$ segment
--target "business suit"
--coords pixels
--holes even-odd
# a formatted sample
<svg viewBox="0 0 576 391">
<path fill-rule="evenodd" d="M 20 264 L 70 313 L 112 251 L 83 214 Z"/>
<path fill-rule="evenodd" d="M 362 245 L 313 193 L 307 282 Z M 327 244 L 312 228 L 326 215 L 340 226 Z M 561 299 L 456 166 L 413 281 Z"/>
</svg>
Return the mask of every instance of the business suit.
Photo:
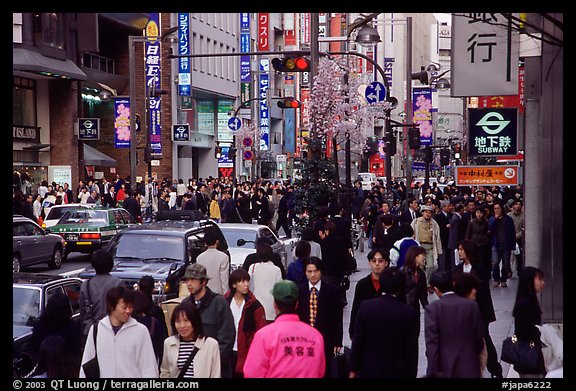
<svg viewBox="0 0 576 391">
<path fill-rule="evenodd" d="M 350 338 L 351 340 L 354 334 L 355 319 L 359 308 L 361 303 L 365 300 L 377 297 L 382 294 L 381 289 L 376 290 L 372 281 L 372 272 L 369 275 L 359 280 L 356 285 L 354 295 L 350 319 L 349 332 Z"/>
<path fill-rule="evenodd" d="M 440 231 L 440 236 L 442 247 L 442 254 L 439 255 L 439 269 L 448 271 L 452 268 L 451 258 L 448 250 L 449 236 L 449 226 L 452 215 L 452 213 L 444 213 L 444 211 L 441 211 L 433 217 L 439 225 Z"/>
<path fill-rule="evenodd" d="M 340 289 L 324 280 L 320 282 L 320 288 L 317 295 L 317 310 L 314 327 L 321 333 L 324 339 L 324 345 L 326 361 L 326 377 L 331 373 L 330 366 L 330 362 L 333 355 L 334 347 L 342 347 L 343 329 L 343 309 L 341 304 Z M 299 296 L 297 309 L 300 320 L 310 325 L 310 285 L 308 280 L 298 285 Z"/>
<path fill-rule="evenodd" d="M 426 354 L 428 362 L 427 375 L 437 377 L 462 378 L 481 378 L 480 355 L 484 345 L 484 330 L 482 318 L 478 304 L 472 300 L 458 296 L 452 292 L 443 294 L 440 299 L 429 304 L 425 310 L 425 332 Z"/>
<path fill-rule="evenodd" d="M 366 300 L 361 303 L 356 318 L 351 353 L 351 371 L 357 372 L 357 377 L 366 378 L 416 378 L 418 367 L 418 338 L 419 320 L 418 311 L 389 294 L 385 294 L 375 298 Z"/>
<path fill-rule="evenodd" d="M 403 224 L 401 223 L 406 223 L 411 224 L 413 219 L 411 214 L 413 210 L 409 209 L 407 211 L 403 212 L 400 216 L 399 221 L 399 225 Z M 415 218 L 421 217 L 422 216 L 421 212 L 417 211 L 415 211 Z"/>
</svg>

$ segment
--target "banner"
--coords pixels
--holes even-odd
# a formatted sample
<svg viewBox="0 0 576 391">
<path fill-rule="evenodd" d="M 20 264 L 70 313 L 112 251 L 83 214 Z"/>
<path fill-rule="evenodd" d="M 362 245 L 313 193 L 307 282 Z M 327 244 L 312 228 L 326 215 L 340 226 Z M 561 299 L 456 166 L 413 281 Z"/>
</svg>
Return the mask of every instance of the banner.
<svg viewBox="0 0 576 391">
<path fill-rule="evenodd" d="M 114 97 L 114 126 L 115 130 L 114 137 L 114 148 L 130 148 L 130 98 Z"/>
<path fill-rule="evenodd" d="M 430 88 L 421 88 L 413 87 L 412 93 L 413 111 L 413 123 L 419 124 L 421 146 L 432 145 L 433 141 L 432 103 L 432 93 Z"/>
<path fill-rule="evenodd" d="M 258 13 L 258 51 L 270 51 L 269 36 L 269 13 Z"/>
<path fill-rule="evenodd" d="M 468 109 L 468 150 L 469 156 L 492 156 L 513 155 L 517 154 L 517 108 L 493 108 L 479 109 Z"/>
<path fill-rule="evenodd" d="M 261 72 L 259 80 L 259 97 L 262 98 L 259 105 L 260 111 L 260 131 L 261 135 L 260 144 L 260 150 L 265 151 L 269 150 L 269 140 L 270 126 L 269 109 L 267 105 L 267 93 L 269 86 L 269 59 L 261 59 L 259 69 Z"/>
<path fill-rule="evenodd" d="M 189 13 L 178 13 L 178 51 L 180 55 L 186 55 L 190 54 L 189 29 Z M 186 57 L 178 59 L 179 66 L 178 83 L 178 94 L 181 96 L 190 96 L 191 88 L 191 72 L 190 65 L 191 59 Z"/>
<path fill-rule="evenodd" d="M 156 40 L 147 40 L 145 44 L 146 93 L 146 96 L 149 96 L 148 100 L 149 122 L 148 120 L 149 143 L 152 150 L 152 155 L 162 156 L 161 135 L 161 97 L 150 96 L 150 92 L 153 86 L 157 90 L 161 90 L 161 49 L 160 42 L 157 38 Z M 147 37 L 158 37 L 160 33 L 159 13 L 150 13 L 150 19 L 145 30 Z"/>
<path fill-rule="evenodd" d="M 518 185 L 518 166 L 514 165 L 497 165 L 493 166 L 455 166 L 455 181 L 456 186 L 513 186 Z"/>
</svg>

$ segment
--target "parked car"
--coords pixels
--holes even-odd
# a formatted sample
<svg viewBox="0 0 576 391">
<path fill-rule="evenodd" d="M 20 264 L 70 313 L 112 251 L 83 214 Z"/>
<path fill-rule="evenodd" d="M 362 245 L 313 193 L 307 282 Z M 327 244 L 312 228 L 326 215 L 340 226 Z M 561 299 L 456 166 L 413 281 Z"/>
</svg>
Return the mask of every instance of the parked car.
<svg viewBox="0 0 576 391">
<path fill-rule="evenodd" d="M 49 233 L 38 225 L 35 221 L 20 215 L 13 215 L 13 272 L 15 273 L 20 271 L 22 267 L 30 266 L 40 264 L 47 263 L 50 268 L 55 269 L 59 269 L 66 255 L 66 245 L 64 240 L 61 236 Z"/>
<path fill-rule="evenodd" d="M 89 204 L 72 203 L 68 204 L 53 205 L 50 210 L 44 219 L 42 224 L 42 228 L 49 228 L 57 224 L 60 219 L 66 211 L 81 208 L 93 208 L 97 205 L 92 203 Z"/>
<path fill-rule="evenodd" d="M 212 230 L 216 232 L 220 241 L 218 249 L 228 254 L 228 244 L 217 224 L 198 215 L 197 211 L 179 210 L 177 211 L 159 211 L 155 217 L 155 221 L 127 228 L 117 233 L 109 242 L 105 248 L 110 252 L 114 260 L 114 265 L 110 274 L 123 280 L 131 290 L 135 287 L 142 276 L 149 275 L 153 277 L 156 283 L 153 293 L 154 301 L 159 302 L 178 297 L 180 281 L 188 265 L 196 262 L 197 256 L 207 248 L 203 238 L 207 231 Z M 87 279 L 96 275 L 91 265 L 78 274 L 80 278 Z"/>
<path fill-rule="evenodd" d="M 366 172 L 359 172 L 356 180 L 360 180 L 362 184 L 362 189 L 365 190 L 371 190 L 373 186 L 379 183 L 375 174 L 374 173 Z"/>
<path fill-rule="evenodd" d="M 49 299 L 57 292 L 62 292 L 68 297 L 74 318 L 79 317 L 79 302 L 80 286 L 82 282 L 81 278 L 32 273 L 13 273 L 13 288 L 12 292 L 13 304 L 13 377 L 22 377 L 29 373 L 37 362 L 37 352 L 31 346 L 32 331 L 33 325 L 47 305 Z"/>
<path fill-rule="evenodd" d="M 66 241 L 66 249 L 67 253 L 71 252 L 92 253 L 93 251 L 103 247 L 116 233 L 124 229 L 138 224 L 130 214 L 124 208 L 108 208 L 96 207 L 94 208 L 81 208 L 69 210 L 65 212 L 56 225 L 52 226 L 49 231 L 62 236 Z"/>
<path fill-rule="evenodd" d="M 286 271 L 288 262 L 287 251 L 284 244 L 278 238 L 270 228 L 264 225 L 247 224 L 239 223 L 220 223 L 219 226 L 227 242 L 231 260 L 231 271 L 241 268 L 248 254 L 255 253 L 255 243 L 258 238 L 265 237 L 270 240 L 273 252 L 278 253 Z"/>
</svg>

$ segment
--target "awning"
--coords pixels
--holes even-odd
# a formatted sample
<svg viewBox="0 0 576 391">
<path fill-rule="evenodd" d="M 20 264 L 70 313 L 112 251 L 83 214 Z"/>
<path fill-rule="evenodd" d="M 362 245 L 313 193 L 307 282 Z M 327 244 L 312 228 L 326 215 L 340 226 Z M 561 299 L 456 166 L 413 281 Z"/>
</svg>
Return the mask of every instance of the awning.
<svg viewBox="0 0 576 391">
<path fill-rule="evenodd" d="M 103 153 L 92 147 L 84 143 L 84 165 L 89 165 L 108 166 L 112 167 L 116 166 L 116 160 Z"/>
<path fill-rule="evenodd" d="M 73 62 L 69 60 L 60 60 L 44 56 L 37 52 L 22 48 L 13 48 L 13 70 L 36 73 L 48 76 L 73 79 L 78 80 L 86 80 L 87 78 L 86 74 Z"/>
</svg>

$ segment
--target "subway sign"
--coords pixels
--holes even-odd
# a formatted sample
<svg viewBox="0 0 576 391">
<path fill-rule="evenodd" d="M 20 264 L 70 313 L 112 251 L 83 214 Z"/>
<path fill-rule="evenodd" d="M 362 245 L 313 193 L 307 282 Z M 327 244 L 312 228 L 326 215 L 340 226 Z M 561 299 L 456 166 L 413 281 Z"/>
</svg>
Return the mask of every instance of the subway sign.
<svg viewBox="0 0 576 391">
<path fill-rule="evenodd" d="M 468 109 L 469 139 L 469 155 L 478 157 L 487 156 L 496 156 L 517 155 L 517 108 L 478 108 L 478 109 Z"/>
</svg>

